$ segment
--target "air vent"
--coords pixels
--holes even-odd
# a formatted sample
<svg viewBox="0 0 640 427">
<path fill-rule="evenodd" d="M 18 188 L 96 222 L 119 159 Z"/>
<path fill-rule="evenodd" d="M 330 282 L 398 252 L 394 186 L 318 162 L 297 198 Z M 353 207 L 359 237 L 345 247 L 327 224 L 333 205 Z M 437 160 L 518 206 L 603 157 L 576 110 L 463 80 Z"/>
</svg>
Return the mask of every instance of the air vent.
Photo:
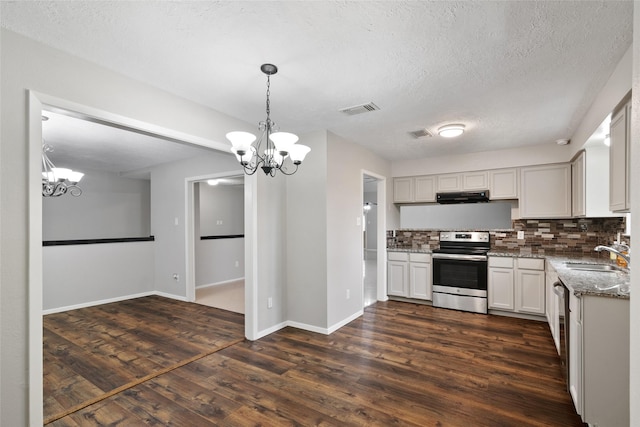
<svg viewBox="0 0 640 427">
<path fill-rule="evenodd" d="M 380 108 L 372 102 L 368 102 L 370 103 L 340 109 L 339 111 L 347 115 L 354 115 L 380 110 Z"/>
<path fill-rule="evenodd" d="M 421 129 L 419 130 L 407 132 L 416 139 L 421 138 L 428 137 L 432 137 L 433 135 L 426 129 Z"/>
</svg>

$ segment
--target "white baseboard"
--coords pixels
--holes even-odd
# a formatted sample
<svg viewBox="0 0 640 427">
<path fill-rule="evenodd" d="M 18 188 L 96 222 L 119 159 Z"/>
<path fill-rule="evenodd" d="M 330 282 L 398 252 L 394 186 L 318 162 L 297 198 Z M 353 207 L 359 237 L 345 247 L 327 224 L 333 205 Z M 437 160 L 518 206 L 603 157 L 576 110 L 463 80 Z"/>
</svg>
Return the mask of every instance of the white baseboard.
<svg viewBox="0 0 640 427">
<path fill-rule="evenodd" d="M 182 296 L 170 294 L 158 291 L 149 291 L 147 292 L 121 296 L 102 300 L 92 301 L 84 303 L 61 307 L 43 310 L 41 314 L 45 315 L 59 313 L 72 310 L 100 305 L 116 302 L 154 295 L 187 302 L 187 298 Z"/>
<path fill-rule="evenodd" d="M 328 328 L 324 328 L 316 326 L 293 321 L 286 321 L 272 327 L 259 332 L 256 339 L 259 339 L 288 326 L 308 331 L 325 335 L 329 335 L 345 325 L 363 315 L 364 311 L 360 310 L 351 316 L 335 324 Z"/>
<path fill-rule="evenodd" d="M 285 328 L 283 327 L 289 326 L 287 322 L 283 322 L 281 323 L 273 326 L 267 329 L 258 332 L 256 338 L 255 337 L 256 340 L 266 336 L 279 330 Z"/>
<path fill-rule="evenodd" d="M 196 286 L 196 289 L 200 289 L 217 286 L 224 285 L 235 282 L 244 280 L 244 276 L 239 278 L 224 281 L 207 284 L 201 285 Z"/>
<path fill-rule="evenodd" d="M 330 334 L 334 332 L 352 321 L 363 315 L 364 311 L 362 309 L 355 313 L 351 316 L 339 322 L 328 328 L 328 333 L 326 334 Z"/>
</svg>

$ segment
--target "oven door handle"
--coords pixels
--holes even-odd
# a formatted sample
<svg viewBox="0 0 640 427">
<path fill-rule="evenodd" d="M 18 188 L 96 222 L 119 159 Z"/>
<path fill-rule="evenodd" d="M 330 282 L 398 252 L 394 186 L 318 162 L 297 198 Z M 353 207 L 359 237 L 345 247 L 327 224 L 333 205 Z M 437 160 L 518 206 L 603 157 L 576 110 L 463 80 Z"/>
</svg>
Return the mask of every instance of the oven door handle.
<svg viewBox="0 0 640 427">
<path fill-rule="evenodd" d="M 487 255 L 475 255 L 453 254 L 439 253 L 435 253 L 431 255 L 433 259 L 455 260 L 472 261 L 487 261 Z"/>
</svg>

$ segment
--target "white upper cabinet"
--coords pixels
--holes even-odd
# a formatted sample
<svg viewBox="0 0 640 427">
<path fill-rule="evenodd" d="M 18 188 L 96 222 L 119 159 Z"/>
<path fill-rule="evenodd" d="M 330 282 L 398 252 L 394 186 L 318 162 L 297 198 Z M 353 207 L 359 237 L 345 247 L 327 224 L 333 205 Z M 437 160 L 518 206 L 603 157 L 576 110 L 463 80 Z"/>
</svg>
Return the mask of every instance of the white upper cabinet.
<svg viewBox="0 0 640 427">
<path fill-rule="evenodd" d="M 488 180 L 488 171 L 480 171 L 478 172 L 471 172 L 463 173 L 462 181 L 463 191 L 485 190 L 489 189 Z"/>
<path fill-rule="evenodd" d="M 437 175 L 437 192 L 446 192 L 463 191 L 463 176 L 460 172 L 455 174 L 449 174 Z"/>
<path fill-rule="evenodd" d="M 490 170 L 488 173 L 489 183 L 489 195 L 491 200 L 512 199 L 518 199 L 518 168 L 511 168 L 509 169 Z"/>
<path fill-rule="evenodd" d="M 521 218 L 568 218 L 572 216 L 571 205 L 571 164 L 561 164 L 526 167 L 520 168 L 520 200 L 519 205 Z"/>
<path fill-rule="evenodd" d="M 415 186 L 414 202 L 436 202 L 436 180 L 435 176 L 419 176 L 415 178 L 414 188 Z"/>
<path fill-rule="evenodd" d="M 414 181 L 415 181 L 413 177 L 404 177 L 400 178 L 394 178 L 394 193 L 393 197 L 394 203 L 408 203 L 414 201 Z"/>
<path fill-rule="evenodd" d="M 572 215 L 575 217 L 582 217 L 586 216 L 586 155 L 585 151 L 581 151 L 580 153 L 571 164 L 572 181 Z"/>
<path fill-rule="evenodd" d="M 612 117 L 610 127 L 610 200 L 609 204 L 611 212 L 627 212 L 631 208 L 629 203 L 630 197 L 630 126 L 631 104 L 627 103 Z"/>
</svg>

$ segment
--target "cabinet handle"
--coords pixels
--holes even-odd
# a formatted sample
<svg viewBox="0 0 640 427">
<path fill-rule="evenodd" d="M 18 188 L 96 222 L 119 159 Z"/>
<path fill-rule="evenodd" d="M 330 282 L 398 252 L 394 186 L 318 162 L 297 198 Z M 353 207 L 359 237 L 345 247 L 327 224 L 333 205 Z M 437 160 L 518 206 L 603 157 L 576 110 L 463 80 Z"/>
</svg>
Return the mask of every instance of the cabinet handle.
<svg viewBox="0 0 640 427">
<path fill-rule="evenodd" d="M 560 297 L 564 297 L 564 289 L 566 289 L 566 288 L 562 282 L 558 281 L 557 281 L 553 284 L 554 292 L 555 294 Z"/>
</svg>

